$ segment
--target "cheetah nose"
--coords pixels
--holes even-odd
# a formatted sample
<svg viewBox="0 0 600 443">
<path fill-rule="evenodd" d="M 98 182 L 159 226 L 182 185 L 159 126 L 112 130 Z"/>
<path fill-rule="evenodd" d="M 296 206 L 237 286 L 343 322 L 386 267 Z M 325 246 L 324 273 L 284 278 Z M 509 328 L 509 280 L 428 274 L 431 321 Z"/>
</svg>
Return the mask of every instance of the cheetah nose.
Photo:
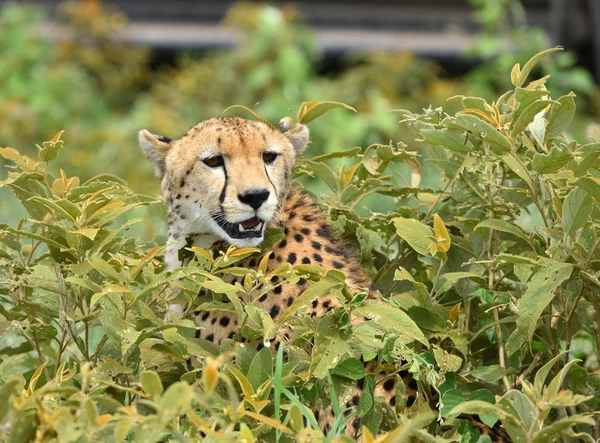
<svg viewBox="0 0 600 443">
<path fill-rule="evenodd" d="M 266 201 L 270 194 L 269 190 L 263 189 L 251 189 L 242 194 L 238 194 L 238 198 L 242 203 L 247 204 L 256 210 Z"/>
</svg>

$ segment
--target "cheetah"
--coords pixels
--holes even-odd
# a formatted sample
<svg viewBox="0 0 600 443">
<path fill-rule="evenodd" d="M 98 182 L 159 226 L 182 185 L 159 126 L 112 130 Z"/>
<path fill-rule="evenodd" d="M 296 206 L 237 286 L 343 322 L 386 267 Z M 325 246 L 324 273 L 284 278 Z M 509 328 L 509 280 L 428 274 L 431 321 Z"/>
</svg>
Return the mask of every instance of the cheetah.
<svg viewBox="0 0 600 443">
<path fill-rule="evenodd" d="M 369 298 L 377 298 L 377 293 L 370 285 L 365 271 L 350 248 L 334 236 L 324 214 L 310 196 L 291 184 L 296 163 L 309 143 L 309 129 L 301 123 L 284 132 L 266 123 L 230 117 L 219 117 L 200 122 L 179 139 L 175 140 L 143 130 L 139 131 L 139 143 L 142 151 L 152 164 L 161 183 L 162 195 L 168 206 L 168 243 L 165 254 L 166 269 L 173 270 L 183 265 L 181 250 L 187 246 L 209 247 L 216 242 L 235 244 L 241 248 L 258 247 L 263 243 L 267 226 L 283 228 L 285 237 L 262 251 L 270 254 L 267 266 L 267 272 L 287 261 L 290 265 L 313 264 L 342 271 L 346 276 L 346 283 L 352 293 L 367 292 Z M 222 340 L 236 338 L 239 327 L 235 314 L 224 311 L 195 311 L 196 336 L 219 345 Z M 257 300 L 257 305 L 265 310 L 275 320 L 311 283 L 301 277 L 295 284 L 279 284 Z M 376 385 L 374 396 L 385 398 L 391 410 L 395 410 L 397 377 L 393 376 Z M 314 300 L 305 314 L 319 316 L 341 305 L 339 299 L 333 295 Z M 332 408 L 325 406 L 314 411 L 319 426 L 326 431 L 334 423 Z M 407 388 L 406 402 L 409 407 L 415 401 L 416 383 L 404 370 L 400 375 Z M 360 429 L 360 419 L 354 418 L 349 421 L 346 433 L 357 436 Z M 356 393 L 345 404 L 350 408 L 357 405 L 362 387 L 359 380 Z M 288 331 L 283 327 L 272 344 L 276 349 Z M 175 316 L 184 312 L 183 304 L 174 304 L 169 307 Z M 247 267 L 257 267 L 257 259 L 251 257 L 243 264 Z M 366 364 L 367 370 L 376 371 L 377 365 L 372 361 Z"/>
</svg>

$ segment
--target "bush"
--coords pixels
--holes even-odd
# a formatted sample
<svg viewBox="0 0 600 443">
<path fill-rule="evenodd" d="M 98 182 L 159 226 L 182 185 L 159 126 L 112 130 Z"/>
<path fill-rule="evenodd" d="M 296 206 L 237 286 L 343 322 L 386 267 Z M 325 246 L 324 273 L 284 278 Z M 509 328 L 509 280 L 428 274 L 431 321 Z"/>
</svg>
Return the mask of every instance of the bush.
<svg viewBox="0 0 600 443">
<path fill-rule="evenodd" d="M 598 373 L 600 262 L 600 212 L 599 143 L 580 144 L 563 136 L 576 110 L 573 93 L 552 100 L 543 79 L 526 82 L 533 67 L 554 48 L 511 70 L 513 88 L 491 103 L 477 97 L 458 97 L 462 109 L 453 115 L 432 107 L 420 113 L 396 110 L 443 176 L 441 188 L 420 187 L 420 157 L 402 144 L 346 149 L 300 161 L 296 176 L 316 176 L 332 191 L 320 199 L 336 232 L 355 245 L 383 301 L 371 304 L 362 293 L 352 297 L 340 272 L 310 265 L 283 265 L 265 276 L 266 260 L 255 270 L 235 267 L 235 263 L 259 250 L 230 248 L 215 255 L 194 247 L 191 265 L 168 273 L 161 260 L 164 238 L 145 243 L 128 231 L 143 220 L 130 216 L 141 205 L 164 213 L 163 202 L 135 193 L 122 179 L 106 174 L 84 181 L 52 166 L 59 154 L 68 155 L 60 134 L 39 146 L 36 160 L 4 147 L 0 154 L 14 165 L 1 185 L 11 189 L 29 215 L 14 226 L 0 225 L 0 381 L 0 431 L 8 441 L 85 441 L 94 439 L 144 441 L 227 439 L 303 441 L 321 437 L 311 410 L 317 402 L 330 402 L 338 418 L 327 437 L 341 437 L 347 420 L 360 417 L 364 439 L 386 431 L 388 441 L 437 441 L 435 435 L 467 442 L 485 438 L 461 414 L 477 414 L 489 426 L 500 420 L 513 441 L 547 442 L 562 436 L 591 441 L 600 385 Z M 223 299 L 232 301 L 245 338 L 270 342 L 282 323 L 293 326 L 290 340 L 276 354 L 230 339 L 218 346 L 195 337 L 192 320 L 165 321 L 168 300 L 177 289 L 193 300 L 201 287 L 213 292 L 213 300 L 202 309 L 221 309 Z M 378 362 L 378 371 L 392 374 L 401 366 L 418 379 L 419 397 L 407 411 L 399 390 L 395 412 L 373 395 L 375 376 L 365 373 L 358 357 Z M 308 278 L 312 286 L 276 320 L 248 301 L 251 294 L 272 289 L 272 275 L 288 282 Z M 320 318 L 294 315 L 318 296 L 334 293 L 344 305 Z M 365 390 L 350 417 L 336 399 L 345 397 L 358 379 L 364 379 Z M 392 202 L 392 211 L 372 213 L 361 207 L 368 194 Z M 385 174 L 395 165 L 406 165 L 411 183 L 397 173 Z M 241 277 L 243 284 L 227 284 L 220 277 L 230 272 Z M 351 326 L 352 315 L 363 315 L 375 320 Z M 329 166 L 332 160 L 345 162 L 335 170 Z M 432 410 L 433 398 L 439 398 L 439 410 Z"/>
</svg>

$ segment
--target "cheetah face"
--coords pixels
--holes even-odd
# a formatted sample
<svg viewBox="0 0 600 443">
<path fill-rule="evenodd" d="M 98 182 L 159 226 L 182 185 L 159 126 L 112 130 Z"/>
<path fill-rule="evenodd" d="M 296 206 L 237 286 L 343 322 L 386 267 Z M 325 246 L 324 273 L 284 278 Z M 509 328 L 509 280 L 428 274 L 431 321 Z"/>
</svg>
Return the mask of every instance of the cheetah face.
<svg viewBox="0 0 600 443">
<path fill-rule="evenodd" d="M 288 193 L 296 160 L 308 143 L 308 129 L 301 124 L 284 133 L 263 123 L 236 118 L 215 118 L 200 123 L 178 140 L 173 140 L 142 130 L 139 134 L 140 148 L 154 165 L 157 175 L 162 181 L 162 194 L 169 207 L 169 229 L 171 237 L 194 234 L 208 234 L 240 247 L 255 247 L 262 243 L 266 226 L 275 219 Z"/>
</svg>

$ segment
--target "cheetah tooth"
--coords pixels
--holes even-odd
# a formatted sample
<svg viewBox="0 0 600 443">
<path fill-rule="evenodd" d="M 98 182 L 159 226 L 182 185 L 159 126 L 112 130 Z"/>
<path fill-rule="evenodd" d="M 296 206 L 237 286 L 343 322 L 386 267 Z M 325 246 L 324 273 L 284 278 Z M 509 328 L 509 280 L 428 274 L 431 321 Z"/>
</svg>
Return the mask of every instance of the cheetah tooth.
<svg viewBox="0 0 600 443">
<path fill-rule="evenodd" d="M 244 232 L 247 230 L 241 225 L 243 224 L 239 224 L 238 227 L 238 228 L 240 232 Z"/>
</svg>

